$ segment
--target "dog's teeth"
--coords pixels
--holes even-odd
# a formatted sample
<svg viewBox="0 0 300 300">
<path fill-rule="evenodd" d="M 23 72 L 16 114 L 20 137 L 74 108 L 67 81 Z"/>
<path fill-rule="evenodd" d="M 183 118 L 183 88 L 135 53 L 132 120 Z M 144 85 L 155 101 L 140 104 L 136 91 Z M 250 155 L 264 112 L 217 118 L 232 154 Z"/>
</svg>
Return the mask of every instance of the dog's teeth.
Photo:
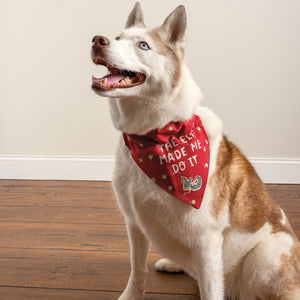
<svg viewBox="0 0 300 300">
<path fill-rule="evenodd" d="M 127 82 L 125 83 L 130 83 L 131 81 L 129 77 L 128 76 L 123 80 L 121 80 Z"/>
<path fill-rule="evenodd" d="M 105 78 L 102 83 L 104 84 L 102 85 L 107 85 L 107 78 Z"/>
<path fill-rule="evenodd" d="M 124 79 L 120 81 L 121 86 L 122 85 L 126 85 L 126 83 Z"/>
</svg>

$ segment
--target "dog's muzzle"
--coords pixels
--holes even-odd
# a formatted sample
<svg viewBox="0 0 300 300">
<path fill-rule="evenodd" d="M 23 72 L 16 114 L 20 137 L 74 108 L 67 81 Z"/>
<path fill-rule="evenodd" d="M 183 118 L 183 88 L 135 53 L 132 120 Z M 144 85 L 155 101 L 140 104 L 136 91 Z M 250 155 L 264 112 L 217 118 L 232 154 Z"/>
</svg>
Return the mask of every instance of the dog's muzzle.
<svg viewBox="0 0 300 300">
<path fill-rule="evenodd" d="M 91 57 L 94 63 L 98 65 L 103 65 L 107 67 L 109 71 L 109 74 L 101 78 L 92 77 L 92 87 L 97 90 L 107 91 L 118 88 L 130 88 L 141 84 L 145 81 L 146 77 L 145 75 L 139 72 L 123 69 L 119 69 L 116 65 L 112 65 L 108 60 L 108 49 L 110 45 L 110 40 L 104 36 L 96 35 L 92 40 L 93 43 L 92 48 Z"/>
</svg>

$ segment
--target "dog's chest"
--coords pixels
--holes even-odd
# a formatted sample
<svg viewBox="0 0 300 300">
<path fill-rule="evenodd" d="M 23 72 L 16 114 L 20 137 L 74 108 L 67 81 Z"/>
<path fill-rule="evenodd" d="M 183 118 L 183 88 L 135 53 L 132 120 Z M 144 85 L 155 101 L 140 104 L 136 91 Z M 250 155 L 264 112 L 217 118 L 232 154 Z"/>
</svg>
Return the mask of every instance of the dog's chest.
<svg viewBox="0 0 300 300">
<path fill-rule="evenodd" d="M 126 146 L 122 136 L 117 149 L 115 169 L 114 172 L 113 185 L 117 195 L 119 206 L 126 218 L 138 224 L 150 239 L 158 232 L 164 232 L 164 235 L 172 236 L 177 235 L 183 244 L 188 244 L 192 235 L 196 236 L 208 228 L 223 227 L 227 225 L 227 217 L 222 217 L 217 220 L 211 213 L 212 191 L 209 185 L 207 185 L 200 209 L 197 209 L 171 195 L 156 184 L 141 170 L 133 159 L 129 149 Z M 222 123 L 212 112 L 205 108 L 199 108 L 197 112 L 205 122 L 203 122 L 209 139 L 210 153 L 210 165 L 209 172 L 211 175 L 214 171 L 219 142 L 222 136 Z"/>
<path fill-rule="evenodd" d="M 149 179 L 137 165 L 132 158 L 122 139 L 118 149 L 116 164 L 115 168 L 113 184 L 117 194 L 119 205 L 125 217 L 131 219 L 139 225 L 151 240 L 160 238 L 157 233 L 161 233 L 161 240 L 166 235 L 170 236 L 177 235 L 177 239 L 182 239 L 182 243 L 187 243 L 183 240 L 192 234 L 197 234 L 213 220 L 209 212 L 209 190 L 208 188 L 200 209 L 196 209 L 181 200 L 176 198 L 162 189 Z"/>
</svg>

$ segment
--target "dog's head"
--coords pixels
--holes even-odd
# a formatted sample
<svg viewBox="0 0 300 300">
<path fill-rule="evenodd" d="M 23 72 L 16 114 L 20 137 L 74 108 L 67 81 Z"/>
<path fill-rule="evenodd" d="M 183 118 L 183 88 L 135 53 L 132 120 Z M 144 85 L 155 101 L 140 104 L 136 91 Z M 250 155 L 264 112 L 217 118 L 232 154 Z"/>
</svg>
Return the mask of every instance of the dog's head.
<svg viewBox="0 0 300 300">
<path fill-rule="evenodd" d="M 95 64 L 106 66 L 108 68 L 109 74 L 101 78 L 93 77 L 92 84 L 92 88 L 98 93 L 103 96 L 124 98 L 125 97 L 148 97 L 153 95 L 153 91 L 159 95 L 159 93 L 170 93 L 178 84 L 180 80 L 182 64 L 184 52 L 186 31 L 186 14 L 183 6 L 179 6 L 169 15 L 161 26 L 155 29 L 147 29 L 144 23 L 143 12 L 140 3 L 136 3 L 128 18 L 125 28 L 117 38 L 113 39 L 98 35 L 93 38 L 92 53 L 92 59 Z"/>
</svg>

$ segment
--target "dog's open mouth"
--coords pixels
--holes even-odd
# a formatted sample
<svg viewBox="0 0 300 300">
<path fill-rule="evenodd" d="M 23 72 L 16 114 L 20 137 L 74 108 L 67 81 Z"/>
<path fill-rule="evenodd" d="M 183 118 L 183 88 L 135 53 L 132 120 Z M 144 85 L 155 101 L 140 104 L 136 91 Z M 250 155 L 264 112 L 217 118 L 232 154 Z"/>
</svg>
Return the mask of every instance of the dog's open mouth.
<svg viewBox="0 0 300 300">
<path fill-rule="evenodd" d="M 109 64 L 104 60 L 97 55 L 93 60 L 95 64 L 103 65 L 108 68 L 110 74 L 107 75 L 101 78 L 92 77 L 92 87 L 99 90 L 106 91 L 119 88 L 128 88 L 136 86 L 141 84 L 145 81 L 146 77 L 143 73 L 135 72 L 136 71 L 121 70 L 114 67 Z"/>
</svg>

